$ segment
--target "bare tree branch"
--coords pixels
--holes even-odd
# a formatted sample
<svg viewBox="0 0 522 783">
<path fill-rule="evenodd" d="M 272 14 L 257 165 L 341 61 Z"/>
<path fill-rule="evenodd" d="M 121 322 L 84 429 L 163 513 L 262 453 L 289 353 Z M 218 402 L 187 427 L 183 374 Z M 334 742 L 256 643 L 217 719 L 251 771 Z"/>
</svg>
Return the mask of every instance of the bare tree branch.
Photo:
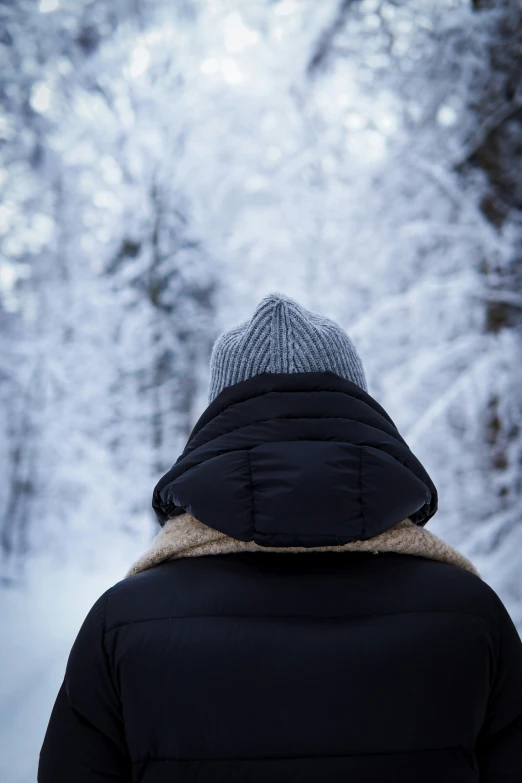
<svg viewBox="0 0 522 783">
<path fill-rule="evenodd" d="M 322 32 L 316 42 L 313 52 L 306 69 L 307 76 L 312 77 L 323 67 L 327 58 L 330 53 L 334 41 L 339 32 L 344 28 L 348 15 L 348 13 L 352 6 L 358 0 L 340 0 L 336 13 L 332 21 Z"/>
<path fill-rule="evenodd" d="M 509 291 L 494 289 L 478 292 L 478 294 L 483 300 L 498 304 L 508 305 L 518 309 L 522 309 L 522 295 Z"/>
<path fill-rule="evenodd" d="M 456 155 L 452 165 L 457 170 L 469 162 L 471 158 L 475 155 L 488 140 L 494 132 L 506 122 L 520 114 L 522 111 L 522 99 L 519 98 L 516 102 L 503 106 L 498 110 L 484 120 L 472 137 L 463 145 L 463 150 Z"/>
</svg>

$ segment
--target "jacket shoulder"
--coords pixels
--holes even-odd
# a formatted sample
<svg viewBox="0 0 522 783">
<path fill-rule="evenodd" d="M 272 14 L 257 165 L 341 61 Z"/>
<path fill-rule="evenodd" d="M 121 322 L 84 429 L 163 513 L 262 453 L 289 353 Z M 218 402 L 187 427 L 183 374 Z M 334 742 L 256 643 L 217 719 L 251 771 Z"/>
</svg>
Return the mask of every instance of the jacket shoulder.
<svg viewBox="0 0 522 783">
<path fill-rule="evenodd" d="M 435 610 L 477 615 L 493 627 L 497 626 L 499 615 L 503 609 L 502 601 L 493 588 L 479 576 L 459 566 L 449 563 L 406 555 L 400 555 L 401 559 L 410 558 L 409 562 L 403 564 L 403 572 L 411 572 L 411 587 L 420 593 L 427 609 L 431 607 Z"/>
<path fill-rule="evenodd" d="M 106 594 L 105 628 L 109 632 L 112 628 L 140 621 L 184 616 L 188 614 L 253 613 L 266 610 L 301 614 L 305 611 L 338 614 L 382 614 L 401 612 L 445 612 L 455 614 L 474 614 L 495 628 L 503 607 L 500 599 L 494 590 L 478 576 L 456 565 L 405 554 L 390 553 L 303 554 L 268 554 L 236 553 L 195 558 L 181 558 L 161 564 L 118 582 Z M 297 601 L 291 584 L 298 585 L 301 600 Z M 345 595 L 355 595 L 358 599 L 347 604 Z"/>
<path fill-rule="evenodd" d="M 123 579 L 110 588 L 104 595 L 105 599 L 105 630 L 109 631 L 113 628 L 139 621 L 164 617 L 170 614 L 174 616 L 178 613 L 180 607 L 176 597 L 180 595 L 180 591 L 188 589 L 175 565 L 181 564 L 182 560 L 174 560 L 157 565 L 147 570 Z"/>
</svg>

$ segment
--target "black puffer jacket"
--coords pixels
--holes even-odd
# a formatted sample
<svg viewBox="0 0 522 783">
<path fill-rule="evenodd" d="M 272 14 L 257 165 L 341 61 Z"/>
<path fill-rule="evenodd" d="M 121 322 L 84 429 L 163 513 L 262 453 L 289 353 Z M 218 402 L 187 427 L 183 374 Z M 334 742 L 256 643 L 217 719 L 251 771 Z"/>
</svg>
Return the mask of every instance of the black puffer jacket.
<svg viewBox="0 0 522 783">
<path fill-rule="evenodd" d="M 522 644 L 500 599 L 480 578 L 456 566 L 399 553 L 303 553 L 298 554 L 249 552 L 178 559 L 153 568 L 116 584 L 93 606 L 74 645 L 41 752 L 39 783 L 219 781 L 235 782 L 300 781 L 518 783 L 522 780 Z M 160 523 L 185 509 L 208 525 L 243 540 L 253 540 L 264 546 L 322 546 L 373 537 L 407 516 L 421 526 L 437 511 L 437 494 L 429 476 L 402 439 L 385 411 L 361 388 L 329 372 L 288 375 L 264 374 L 224 389 L 200 418 L 181 457 L 155 488 L 153 504 Z"/>
</svg>

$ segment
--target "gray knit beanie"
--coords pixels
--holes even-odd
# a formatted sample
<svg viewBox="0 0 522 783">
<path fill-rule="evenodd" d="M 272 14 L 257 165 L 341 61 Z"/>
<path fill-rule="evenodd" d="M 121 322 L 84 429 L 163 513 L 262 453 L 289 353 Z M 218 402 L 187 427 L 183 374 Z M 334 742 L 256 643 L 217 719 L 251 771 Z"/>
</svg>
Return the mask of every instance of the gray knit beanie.
<svg viewBox="0 0 522 783">
<path fill-rule="evenodd" d="M 329 370 L 353 382 L 366 391 L 367 385 L 361 360 L 352 342 L 343 329 L 330 319 L 305 309 L 292 299 L 279 293 L 271 293 L 264 297 L 257 307 L 253 317 L 219 336 L 213 346 L 210 361 L 209 403 L 226 387 L 264 372 L 283 373 L 313 372 Z"/>
</svg>

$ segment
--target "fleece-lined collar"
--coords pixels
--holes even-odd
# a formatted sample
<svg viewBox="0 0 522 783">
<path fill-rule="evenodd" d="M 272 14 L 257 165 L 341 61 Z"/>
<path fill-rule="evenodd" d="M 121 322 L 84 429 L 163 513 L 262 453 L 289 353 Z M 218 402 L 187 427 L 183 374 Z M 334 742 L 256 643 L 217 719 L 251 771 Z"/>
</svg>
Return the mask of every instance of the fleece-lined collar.
<svg viewBox="0 0 522 783">
<path fill-rule="evenodd" d="M 151 568 L 160 563 L 177 558 L 243 552 L 288 552 L 292 553 L 313 552 L 394 552 L 427 558 L 456 565 L 480 577 L 476 568 L 467 558 L 431 532 L 414 524 L 410 519 L 406 518 L 382 533 L 370 539 L 349 542 L 342 545 L 311 547 L 264 547 L 252 541 L 242 541 L 231 537 L 204 524 L 188 513 L 183 513 L 168 520 L 153 541 L 151 546 L 133 565 L 126 576 L 129 577 Z"/>
</svg>

